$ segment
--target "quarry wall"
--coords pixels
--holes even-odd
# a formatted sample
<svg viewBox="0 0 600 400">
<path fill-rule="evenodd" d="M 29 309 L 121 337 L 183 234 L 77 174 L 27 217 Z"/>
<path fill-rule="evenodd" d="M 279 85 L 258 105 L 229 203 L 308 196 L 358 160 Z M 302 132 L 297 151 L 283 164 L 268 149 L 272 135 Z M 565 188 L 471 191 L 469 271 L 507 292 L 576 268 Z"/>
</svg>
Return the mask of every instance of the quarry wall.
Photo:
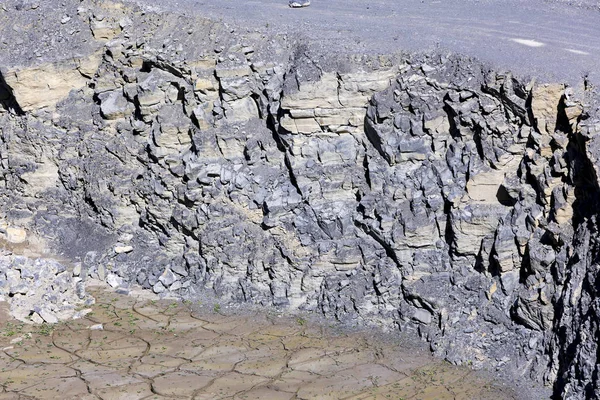
<svg viewBox="0 0 600 400">
<path fill-rule="evenodd" d="M 86 275 L 102 279 L 119 288 L 135 282 L 156 293 L 174 293 L 190 298 L 208 290 L 226 299 L 315 311 L 337 319 L 386 329 L 412 331 L 430 343 L 433 352 L 451 362 L 513 373 L 552 385 L 562 398 L 591 398 L 598 390 L 598 167 L 600 122 L 596 90 L 583 77 L 576 87 L 517 76 L 464 56 L 443 52 L 372 55 L 327 53 L 301 40 L 257 31 L 238 32 L 222 22 L 149 12 L 120 3 L 67 1 L 60 20 L 48 22 L 46 5 L 0 11 L 1 33 L 11 46 L 10 32 L 35 26 L 57 51 L 79 45 L 76 56 L 37 56 L 18 63 L 6 58 L 0 66 L 0 184 L 3 241 L 25 243 L 32 234 L 45 238 L 54 251 L 74 261 Z M 0 274 L 6 283 L 12 263 L 7 262 Z M 14 54 L 28 50 L 15 43 Z"/>
</svg>

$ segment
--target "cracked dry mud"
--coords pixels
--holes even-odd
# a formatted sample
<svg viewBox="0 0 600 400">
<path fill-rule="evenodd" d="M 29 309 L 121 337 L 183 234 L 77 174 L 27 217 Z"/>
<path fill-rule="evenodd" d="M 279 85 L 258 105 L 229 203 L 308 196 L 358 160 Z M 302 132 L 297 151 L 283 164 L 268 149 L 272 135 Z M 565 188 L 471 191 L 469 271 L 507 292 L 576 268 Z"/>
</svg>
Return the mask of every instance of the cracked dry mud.
<svg viewBox="0 0 600 400">
<path fill-rule="evenodd" d="M 3 303 L 0 337 L 0 399 L 193 399 L 504 399 L 514 397 L 502 385 L 476 372 L 442 363 L 422 353 L 402 346 L 397 340 L 354 332 L 346 333 L 297 317 L 284 316 L 268 310 L 247 312 L 243 315 L 221 310 L 219 305 L 201 307 L 194 303 L 151 299 L 142 294 L 127 296 L 98 290 L 93 293 L 98 300 L 87 318 L 54 325 L 26 325 L 10 319 Z"/>
</svg>

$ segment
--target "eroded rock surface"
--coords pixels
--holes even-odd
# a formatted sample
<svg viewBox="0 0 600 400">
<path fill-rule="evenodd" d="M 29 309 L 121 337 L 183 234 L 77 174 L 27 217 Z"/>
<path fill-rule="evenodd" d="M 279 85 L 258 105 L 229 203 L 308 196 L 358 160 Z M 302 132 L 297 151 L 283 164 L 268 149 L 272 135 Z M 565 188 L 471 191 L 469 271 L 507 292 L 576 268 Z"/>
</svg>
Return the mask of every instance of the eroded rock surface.
<svg viewBox="0 0 600 400">
<path fill-rule="evenodd" d="M 118 288 L 135 282 L 159 294 L 172 293 L 191 298 L 207 290 L 231 300 L 318 311 L 332 317 L 396 330 L 413 331 L 431 344 L 432 351 L 452 362 L 495 369 L 555 385 L 555 392 L 566 398 L 583 398 L 596 392 L 598 370 L 596 301 L 598 132 L 600 128 L 596 92 L 583 78 L 578 87 L 526 79 L 466 57 L 446 53 L 369 55 L 326 53 L 319 47 L 282 35 L 270 35 L 260 30 L 239 32 L 219 22 L 170 14 L 157 14 L 118 4 L 85 1 L 66 5 L 56 30 L 65 43 L 77 42 L 79 28 L 83 46 L 66 48 L 64 56 L 5 57 L 0 64 L 0 115 L 3 218 L 50 239 L 58 251 L 83 263 L 88 273 Z M 51 10 L 45 4 L 25 9 L 8 5 L 0 16 L 17 28 Z M 6 23 L 1 35 L 11 36 Z"/>
</svg>

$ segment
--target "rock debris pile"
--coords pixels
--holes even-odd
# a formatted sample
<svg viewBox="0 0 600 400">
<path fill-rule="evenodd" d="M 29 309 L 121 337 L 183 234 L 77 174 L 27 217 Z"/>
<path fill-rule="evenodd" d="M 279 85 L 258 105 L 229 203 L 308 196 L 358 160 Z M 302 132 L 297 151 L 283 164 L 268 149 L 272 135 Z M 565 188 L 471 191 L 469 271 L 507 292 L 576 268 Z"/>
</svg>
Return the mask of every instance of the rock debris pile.
<svg viewBox="0 0 600 400">
<path fill-rule="evenodd" d="M 7 301 L 10 306 L 11 315 L 23 322 L 40 324 L 45 322 L 51 324 L 66 320 L 80 318 L 90 311 L 89 306 L 94 303 L 94 298 L 86 293 L 83 280 L 76 271 L 69 271 L 65 265 L 50 259 L 31 259 L 23 256 L 3 255 L 0 258 L 0 301 Z"/>
<path fill-rule="evenodd" d="M 54 57 L 18 53 L 0 58 L 0 142 L 2 213 L 7 220 L 50 238 L 60 253 L 80 259 L 90 273 L 119 288 L 135 282 L 156 292 L 192 297 L 208 290 L 231 300 L 317 311 L 337 319 L 414 332 L 431 344 L 432 351 L 450 361 L 509 372 L 551 384 L 563 398 L 582 398 L 596 391 L 600 367 L 596 340 L 600 316 L 596 299 L 598 244 L 597 214 L 600 117 L 595 89 L 583 78 L 577 86 L 526 79 L 466 57 L 446 53 L 373 55 L 330 53 L 316 44 L 255 30 L 239 32 L 223 23 L 171 14 L 157 14 L 121 4 L 66 1 L 60 23 L 46 28 L 57 30 Z M 47 24 L 47 5 L 19 11 L 10 4 L 0 14 L 0 36 L 8 49 L 16 46 L 4 21 L 11 20 L 12 31 Z"/>
</svg>

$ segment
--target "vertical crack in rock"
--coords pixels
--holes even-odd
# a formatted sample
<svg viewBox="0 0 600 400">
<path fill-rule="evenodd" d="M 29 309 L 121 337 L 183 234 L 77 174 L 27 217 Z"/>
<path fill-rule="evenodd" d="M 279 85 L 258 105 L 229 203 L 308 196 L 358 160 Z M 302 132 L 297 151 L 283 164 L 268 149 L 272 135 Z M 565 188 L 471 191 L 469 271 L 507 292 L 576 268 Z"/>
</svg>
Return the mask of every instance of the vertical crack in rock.
<svg viewBox="0 0 600 400">
<path fill-rule="evenodd" d="M 555 391 L 565 398 L 594 397 L 598 390 L 598 367 L 597 332 L 599 327 L 597 301 L 598 297 L 597 288 L 598 277 L 597 270 L 599 250 L 596 234 L 598 230 L 598 219 L 597 206 L 600 193 L 595 165 L 597 150 L 596 140 L 590 133 L 597 129 L 597 107 L 593 99 L 589 99 L 590 107 L 584 112 L 576 111 L 577 120 L 573 121 L 573 92 L 567 92 L 561 101 L 557 126 L 571 134 L 568 149 L 572 173 L 569 177 L 574 187 L 574 195 L 572 224 L 573 234 L 570 245 L 565 237 L 558 236 L 561 232 L 557 230 L 553 238 L 560 240 L 571 253 L 567 264 L 555 271 L 557 283 L 561 285 L 562 289 L 555 301 L 556 316 L 553 329 L 554 333 L 550 346 L 554 361 L 548 375 L 550 381 L 556 379 L 554 387 Z"/>
<path fill-rule="evenodd" d="M 1 71 L 0 72 L 0 104 L 5 110 L 9 110 L 17 115 L 25 115 L 14 96 L 13 92 L 10 86 L 7 84 Z"/>
</svg>

